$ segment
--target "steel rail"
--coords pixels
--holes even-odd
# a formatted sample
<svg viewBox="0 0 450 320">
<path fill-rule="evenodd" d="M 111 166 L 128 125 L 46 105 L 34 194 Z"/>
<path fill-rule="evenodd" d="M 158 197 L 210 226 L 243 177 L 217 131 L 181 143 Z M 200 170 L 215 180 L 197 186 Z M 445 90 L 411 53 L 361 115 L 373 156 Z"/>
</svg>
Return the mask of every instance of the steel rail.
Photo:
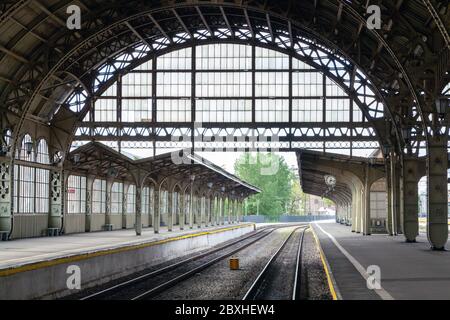
<svg viewBox="0 0 450 320">
<path fill-rule="evenodd" d="M 280 228 L 273 228 L 273 229 L 252 241 L 220 256 L 209 261 L 176 277 L 169 280 L 138 295 L 130 300 L 143 300 L 149 298 L 158 294 L 164 291 L 180 282 L 189 278 L 212 265 L 248 247 L 271 234 L 275 230 Z"/>
<path fill-rule="evenodd" d="M 292 300 L 297 300 L 301 299 L 301 288 L 302 280 L 301 282 L 302 270 L 302 261 L 303 243 L 305 232 L 309 227 L 308 225 L 303 231 L 300 239 L 297 253 L 296 268 L 292 298 Z"/>
<path fill-rule="evenodd" d="M 253 237 L 257 237 L 257 239 L 249 243 L 252 244 L 273 232 L 276 228 L 271 229 L 268 227 L 244 237 L 232 242 L 222 246 L 197 255 L 183 260 L 170 265 L 160 269 L 150 272 L 144 274 L 126 281 L 120 283 L 105 289 L 83 297 L 79 300 L 88 300 L 99 299 L 103 296 L 117 292 L 121 290 L 129 287 L 147 279 L 151 277 L 159 275 L 172 270 L 193 261 L 203 258 L 207 256 L 221 251 Z M 263 235 L 259 237 L 257 236 L 263 233 Z M 264 233 L 267 229 L 269 232 Z M 241 247 L 238 249 L 241 250 Z"/>
<path fill-rule="evenodd" d="M 242 299 L 243 300 L 256 300 L 257 294 L 258 296 L 260 286 L 268 271 L 270 267 L 282 251 L 286 245 L 292 237 L 299 229 L 303 228 L 303 233 L 308 227 L 301 226 L 296 228 L 295 228 L 283 242 L 281 245 L 268 261 L 262 270 L 254 281 L 251 286 Z"/>
</svg>

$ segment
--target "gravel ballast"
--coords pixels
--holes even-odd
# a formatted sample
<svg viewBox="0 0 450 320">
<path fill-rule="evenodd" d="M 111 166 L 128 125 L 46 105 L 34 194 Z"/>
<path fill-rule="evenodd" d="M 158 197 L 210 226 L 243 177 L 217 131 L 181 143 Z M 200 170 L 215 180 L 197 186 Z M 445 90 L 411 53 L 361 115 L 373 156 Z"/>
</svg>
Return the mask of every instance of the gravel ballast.
<svg viewBox="0 0 450 320">
<path fill-rule="evenodd" d="M 311 229 L 308 229 L 305 234 L 304 239 L 304 244 L 302 258 L 302 294 L 301 298 L 304 300 L 332 300 L 332 296 L 329 289 L 327 277 L 321 259 L 319 249 L 313 235 Z"/>
<path fill-rule="evenodd" d="M 272 234 L 233 256 L 240 259 L 240 270 L 230 270 L 229 265 L 229 259 L 223 260 L 200 273 L 192 278 L 185 281 L 157 296 L 153 299 L 170 300 L 178 299 L 187 300 L 215 300 L 219 299 L 226 300 L 240 300 L 245 294 L 254 280 L 267 262 L 294 228 L 282 228 L 284 229 L 275 230 Z"/>
</svg>

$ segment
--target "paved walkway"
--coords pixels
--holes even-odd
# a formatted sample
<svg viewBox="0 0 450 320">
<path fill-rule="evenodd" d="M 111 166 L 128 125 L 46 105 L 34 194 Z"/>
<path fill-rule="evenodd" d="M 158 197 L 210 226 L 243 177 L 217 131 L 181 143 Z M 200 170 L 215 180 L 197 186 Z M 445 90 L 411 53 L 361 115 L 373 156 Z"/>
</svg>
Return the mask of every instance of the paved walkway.
<svg viewBox="0 0 450 320">
<path fill-rule="evenodd" d="M 183 236 L 191 235 L 223 228 L 239 226 L 235 224 L 230 225 L 226 224 L 221 226 L 209 227 L 200 229 L 196 227 L 194 229 L 180 230 L 175 227 L 174 231 L 168 232 L 167 227 L 160 227 L 160 234 L 155 234 L 152 227 L 143 229 L 142 235 L 138 237 L 133 229 L 111 231 L 107 232 L 103 231 L 99 232 L 72 234 L 55 237 L 46 237 L 22 239 L 7 241 L 0 241 L 0 269 L 10 268 L 32 263 L 46 261 L 64 257 L 100 251 L 153 242 Z M 247 223 L 243 223 L 239 225 L 250 225 Z"/>
<path fill-rule="evenodd" d="M 430 250 L 426 235 L 422 234 L 418 237 L 418 243 L 406 243 L 403 236 L 396 236 L 378 235 L 364 236 L 351 232 L 349 227 L 334 223 L 313 223 L 314 228 L 319 238 L 323 250 L 329 264 L 339 291 L 343 299 L 450 299 L 450 251 L 441 252 Z M 381 276 L 381 290 L 368 290 L 366 279 L 368 266 L 380 266 Z"/>
</svg>

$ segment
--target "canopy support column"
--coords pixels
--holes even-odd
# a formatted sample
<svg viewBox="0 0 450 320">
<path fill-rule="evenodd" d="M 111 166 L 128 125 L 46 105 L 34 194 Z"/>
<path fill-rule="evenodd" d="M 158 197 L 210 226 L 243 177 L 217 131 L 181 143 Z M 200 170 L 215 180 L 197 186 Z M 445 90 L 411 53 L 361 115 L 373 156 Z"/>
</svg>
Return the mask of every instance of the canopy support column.
<svg viewBox="0 0 450 320">
<path fill-rule="evenodd" d="M 142 233 L 142 187 L 139 183 L 137 186 L 136 184 L 136 189 L 135 210 L 135 231 L 137 236 L 140 236 Z"/>
<path fill-rule="evenodd" d="M 433 250 L 444 250 L 448 237 L 448 189 L 447 166 L 448 162 L 447 145 L 447 136 L 436 136 L 429 139 L 427 166 L 428 180 L 428 208 L 427 231 L 428 239 Z"/>
<path fill-rule="evenodd" d="M 0 226 L 1 240 L 7 240 L 12 228 L 12 221 L 13 217 L 12 212 L 13 211 L 12 204 L 12 200 L 13 172 L 13 164 L 9 161 L 0 161 Z"/>
<path fill-rule="evenodd" d="M 366 235 L 370 235 L 371 233 L 371 223 L 372 225 L 371 218 L 371 192 L 372 180 L 371 169 L 370 164 L 367 163 L 365 167 L 364 184 L 363 194 L 364 208 L 363 212 L 364 216 L 363 223 L 363 234 Z"/>
<path fill-rule="evenodd" d="M 174 214 L 173 210 L 175 206 L 174 205 L 174 194 L 173 192 L 171 193 L 167 191 L 164 192 L 167 192 L 167 196 L 165 196 L 166 201 L 167 199 L 167 208 L 168 230 L 169 232 L 173 231 L 174 221 Z"/>
<path fill-rule="evenodd" d="M 403 195 L 404 193 L 403 200 L 404 213 L 403 226 L 403 230 L 406 242 L 416 242 L 416 238 L 419 233 L 418 208 L 418 183 L 420 176 L 418 173 L 418 167 L 419 161 L 416 159 L 403 159 Z"/>
<path fill-rule="evenodd" d="M 153 216 L 153 226 L 154 232 L 155 234 L 159 233 L 160 227 L 160 220 L 161 214 L 160 210 L 161 206 L 160 202 L 161 196 L 160 197 L 161 190 L 161 186 L 159 185 L 155 187 L 154 198 L 153 207 L 154 205 Z"/>
</svg>

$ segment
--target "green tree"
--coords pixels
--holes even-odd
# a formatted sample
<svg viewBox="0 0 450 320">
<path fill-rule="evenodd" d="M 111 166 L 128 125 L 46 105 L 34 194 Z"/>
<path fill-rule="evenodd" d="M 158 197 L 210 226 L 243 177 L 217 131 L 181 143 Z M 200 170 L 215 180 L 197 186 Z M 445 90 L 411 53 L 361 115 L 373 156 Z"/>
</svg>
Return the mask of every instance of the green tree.
<svg viewBox="0 0 450 320">
<path fill-rule="evenodd" d="M 294 176 L 292 182 L 291 194 L 290 199 L 290 206 L 288 211 L 289 215 L 304 215 L 305 213 L 305 207 L 306 197 L 301 188 L 300 183 L 298 177 Z"/>
<path fill-rule="evenodd" d="M 331 200 L 327 198 L 324 198 L 323 201 L 324 201 L 324 205 L 327 207 L 331 207 L 335 206 L 334 202 Z"/>
<path fill-rule="evenodd" d="M 284 158 L 273 153 L 263 154 L 260 153 L 256 154 L 245 153 L 237 160 L 234 166 L 236 175 L 241 179 L 257 187 L 263 191 L 259 194 L 255 195 L 248 199 L 248 214 L 256 214 L 259 206 L 259 213 L 267 216 L 272 220 L 289 210 L 291 203 L 291 198 L 293 174 L 286 163 Z"/>
</svg>

